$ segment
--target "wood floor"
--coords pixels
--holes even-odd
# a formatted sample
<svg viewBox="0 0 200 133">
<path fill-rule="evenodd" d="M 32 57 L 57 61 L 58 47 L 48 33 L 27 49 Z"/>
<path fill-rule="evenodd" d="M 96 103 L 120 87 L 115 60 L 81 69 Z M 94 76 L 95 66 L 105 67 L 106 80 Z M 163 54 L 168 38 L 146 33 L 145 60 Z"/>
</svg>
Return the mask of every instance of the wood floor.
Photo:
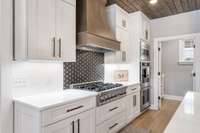
<svg viewBox="0 0 200 133">
<path fill-rule="evenodd" d="M 154 111 L 150 110 L 146 112 L 131 123 L 131 125 L 132 125 L 137 128 L 143 128 L 150 129 L 151 131 L 151 133 L 163 133 L 164 130 L 168 124 L 171 119 L 173 115 L 177 109 L 180 103 L 179 101 L 169 100 L 163 100 L 162 103 L 162 108 L 158 111 Z"/>
</svg>

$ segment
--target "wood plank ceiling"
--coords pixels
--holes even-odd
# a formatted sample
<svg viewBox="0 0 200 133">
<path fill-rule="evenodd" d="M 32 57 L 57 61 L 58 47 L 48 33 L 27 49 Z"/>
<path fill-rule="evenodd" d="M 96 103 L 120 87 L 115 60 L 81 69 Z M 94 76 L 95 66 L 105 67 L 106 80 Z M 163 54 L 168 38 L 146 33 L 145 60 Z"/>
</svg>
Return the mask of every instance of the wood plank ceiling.
<svg viewBox="0 0 200 133">
<path fill-rule="evenodd" d="M 158 2 L 157 3 L 153 5 L 149 3 L 149 0 L 108 0 L 108 5 L 115 4 L 117 4 L 128 12 L 130 13 L 138 11 L 142 11 L 145 14 L 151 19 L 159 18 L 164 17 L 181 13 L 185 12 L 192 11 L 200 9 L 200 0 L 158 0 Z"/>
</svg>

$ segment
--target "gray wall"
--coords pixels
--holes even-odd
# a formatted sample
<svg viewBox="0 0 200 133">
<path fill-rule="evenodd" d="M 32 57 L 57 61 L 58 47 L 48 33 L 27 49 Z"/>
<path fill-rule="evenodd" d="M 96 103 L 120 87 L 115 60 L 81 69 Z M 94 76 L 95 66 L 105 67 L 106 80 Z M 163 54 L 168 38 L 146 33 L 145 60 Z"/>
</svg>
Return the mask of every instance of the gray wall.
<svg viewBox="0 0 200 133">
<path fill-rule="evenodd" d="M 191 65 L 180 65 L 178 64 L 179 56 L 179 47 L 178 40 L 172 40 L 174 41 L 170 41 L 162 42 L 162 71 L 165 75 L 165 79 L 164 81 L 165 85 L 164 86 L 165 88 L 164 93 L 167 95 L 180 96 L 184 96 L 188 90 L 189 91 L 192 90 L 193 86 L 193 83 L 191 73 L 193 69 L 193 66 Z"/>
<path fill-rule="evenodd" d="M 158 37 L 165 37 L 179 35 L 187 34 L 196 33 L 200 32 L 200 10 L 196 11 L 194 11 L 186 13 L 175 15 L 158 19 L 151 20 L 151 32 L 152 52 L 151 54 L 152 58 L 152 62 L 153 60 L 153 55 L 154 57 L 153 50 L 153 46 L 154 48 L 153 41 L 154 39 Z M 152 104 L 154 104 L 153 97 L 154 88 L 152 88 Z M 152 71 L 153 74 L 153 69 Z M 153 82 L 152 85 L 153 87 Z M 153 66 L 151 67 L 153 68 Z"/>
</svg>

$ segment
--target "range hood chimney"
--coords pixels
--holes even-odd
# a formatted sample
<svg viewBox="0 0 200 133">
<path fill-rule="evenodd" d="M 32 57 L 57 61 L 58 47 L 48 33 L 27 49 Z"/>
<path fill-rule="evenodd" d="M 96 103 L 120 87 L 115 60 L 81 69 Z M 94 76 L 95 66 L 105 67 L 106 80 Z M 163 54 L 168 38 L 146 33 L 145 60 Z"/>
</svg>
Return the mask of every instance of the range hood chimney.
<svg viewBox="0 0 200 133">
<path fill-rule="evenodd" d="M 77 0 L 77 49 L 86 50 L 90 50 L 100 52 L 115 51 L 119 51 L 120 49 L 120 42 L 116 40 L 114 33 L 112 33 L 107 21 L 106 10 L 106 6 L 107 0 Z"/>
</svg>

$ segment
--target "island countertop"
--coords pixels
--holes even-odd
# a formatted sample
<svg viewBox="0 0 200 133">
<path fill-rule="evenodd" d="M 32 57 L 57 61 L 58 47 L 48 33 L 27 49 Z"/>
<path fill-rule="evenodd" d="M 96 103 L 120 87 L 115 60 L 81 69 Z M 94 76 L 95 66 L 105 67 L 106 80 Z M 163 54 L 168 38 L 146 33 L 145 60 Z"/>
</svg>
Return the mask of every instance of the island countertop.
<svg viewBox="0 0 200 133">
<path fill-rule="evenodd" d="M 87 98 L 94 97 L 98 94 L 96 92 L 92 92 L 75 89 L 67 89 L 67 90 L 55 92 L 53 92 L 41 94 L 30 96 L 19 98 L 14 99 L 15 103 L 18 103 L 26 105 L 41 111 L 47 109 L 51 107 L 63 105 L 69 103 L 70 103 L 81 100 Z"/>
<path fill-rule="evenodd" d="M 188 92 L 184 98 L 184 99 L 180 105 L 178 109 L 171 120 L 164 132 L 165 133 L 200 133 L 200 93 L 198 92 Z"/>
</svg>

